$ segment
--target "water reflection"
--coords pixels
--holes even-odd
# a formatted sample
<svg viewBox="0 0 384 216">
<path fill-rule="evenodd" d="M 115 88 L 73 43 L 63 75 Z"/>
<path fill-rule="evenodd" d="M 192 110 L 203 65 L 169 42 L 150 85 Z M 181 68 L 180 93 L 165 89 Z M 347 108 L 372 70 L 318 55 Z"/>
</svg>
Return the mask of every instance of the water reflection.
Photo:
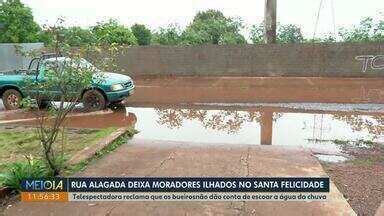
<svg viewBox="0 0 384 216">
<path fill-rule="evenodd" d="M 211 129 L 225 132 L 229 134 L 234 134 L 240 131 L 243 124 L 245 123 L 256 122 L 260 123 L 264 118 L 263 112 L 255 111 L 251 111 L 243 112 L 245 111 L 224 110 L 220 110 L 216 112 L 208 112 L 208 110 L 188 109 L 168 109 L 155 108 L 158 116 L 157 124 L 158 123 L 172 129 L 178 128 L 182 127 L 184 121 L 189 120 L 195 120 L 200 122 L 202 126 L 206 129 Z M 273 113 L 272 120 L 275 121 L 283 115 L 280 113 Z"/>
<path fill-rule="evenodd" d="M 280 108 L 264 108 L 254 108 L 247 110 L 216 110 L 192 108 L 184 109 L 174 108 L 126 108 L 130 112 L 135 113 L 137 120 L 136 128 L 141 131 L 136 137 L 142 138 L 162 140 L 194 142 L 209 143 L 246 144 L 287 145 L 313 147 L 322 151 L 326 151 L 335 152 L 339 151 L 339 146 L 334 144 L 334 140 L 369 140 L 375 142 L 384 142 L 383 131 L 383 126 L 384 114 L 365 114 L 350 112 L 334 112 L 326 113 L 319 111 L 307 111 L 291 110 Z"/>
<path fill-rule="evenodd" d="M 378 138 L 383 135 L 384 127 L 384 115 L 369 116 L 369 117 L 361 115 L 349 114 L 337 114 L 333 115 L 334 120 L 335 119 L 346 122 L 351 128 L 354 131 L 360 131 L 367 130 L 370 134 L 374 135 L 374 138 Z"/>
<path fill-rule="evenodd" d="M 305 111 L 294 109 L 264 107 L 256 108 L 229 108 L 225 110 L 214 110 L 210 108 L 155 108 L 123 107 L 113 112 L 110 111 L 69 116 L 66 123 L 67 127 L 95 128 L 132 126 L 141 132 L 134 137 L 149 139 L 185 142 L 210 143 L 265 145 L 288 145 L 315 148 L 322 151 L 339 152 L 339 146 L 334 143 L 335 140 L 354 141 L 363 140 L 384 143 L 384 114 L 366 114 L 351 112 L 337 112 Z M 4 121 L 14 121 L 21 117 L 32 118 L 16 113 L 0 117 Z M 27 121 L 18 122 L 18 124 L 34 124 L 34 119 Z M 31 115 L 29 112 L 24 115 Z"/>
</svg>

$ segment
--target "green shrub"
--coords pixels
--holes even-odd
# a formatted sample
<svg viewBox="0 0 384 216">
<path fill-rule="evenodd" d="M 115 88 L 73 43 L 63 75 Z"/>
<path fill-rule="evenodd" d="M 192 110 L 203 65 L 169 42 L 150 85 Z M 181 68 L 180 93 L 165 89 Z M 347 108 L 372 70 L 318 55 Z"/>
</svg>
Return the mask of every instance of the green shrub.
<svg viewBox="0 0 384 216">
<path fill-rule="evenodd" d="M 132 32 L 136 38 L 139 45 L 143 46 L 146 45 L 150 45 L 151 41 L 152 34 L 150 30 L 144 25 L 140 24 L 136 24 L 131 27 Z"/>
<path fill-rule="evenodd" d="M 246 44 L 246 41 L 243 35 L 240 33 L 244 26 L 241 19 L 236 17 L 226 17 L 221 11 L 215 10 L 205 10 L 197 13 L 194 18 L 191 24 L 187 26 L 185 30 L 182 34 L 184 44 L 192 45 L 201 44 Z"/>
<path fill-rule="evenodd" d="M 124 25 L 120 25 L 116 20 L 112 19 L 111 19 L 106 22 L 102 22 L 91 28 L 91 32 L 94 36 L 97 42 L 97 43 L 102 44 L 108 45 L 112 44 L 123 45 L 137 45 L 137 40 L 129 28 L 125 27 Z"/>
<path fill-rule="evenodd" d="M 32 10 L 24 5 L 20 0 L 8 0 L 4 1 L 0 1 L 0 43 L 20 43 L 39 42 L 39 33 L 41 29 L 39 25 L 33 20 Z"/>
<path fill-rule="evenodd" d="M 53 176 L 52 174 L 46 166 L 44 162 L 40 160 L 34 160 L 30 158 L 27 158 L 27 161 L 20 162 L 16 162 L 9 165 L 7 165 L 7 172 L 0 174 L 0 182 L 2 182 L 2 185 L 8 187 L 12 189 L 19 190 L 21 189 L 21 183 L 23 179 L 37 179 L 48 178 Z"/>
<path fill-rule="evenodd" d="M 182 39 L 181 36 L 182 32 L 179 26 L 175 24 L 171 24 L 166 27 L 162 27 L 155 31 L 153 35 L 152 34 L 152 39 L 151 43 L 157 45 L 179 45 L 182 43 Z"/>
</svg>

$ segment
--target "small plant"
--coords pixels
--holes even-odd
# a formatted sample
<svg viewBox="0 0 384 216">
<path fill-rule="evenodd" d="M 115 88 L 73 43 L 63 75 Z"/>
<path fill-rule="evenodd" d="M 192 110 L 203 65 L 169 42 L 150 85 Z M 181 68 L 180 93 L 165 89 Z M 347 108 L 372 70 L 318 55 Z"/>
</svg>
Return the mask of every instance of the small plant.
<svg viewBox="0 0 384 216">
<path fill-rule="evenodd" d="M 53 54 L 45 59 L 39 60 L 39 75 L 43 82 L 37 81 L 35 76 L 28 76 L 23 80 L 24 86 L 24 91 L 29 95 L 33 95 L 33 99 L 27 97 L 21 102 L 24 109 L 35 110 L 36 127 L 35 131 L 41 145 L 42 151 L 42 157 L 54 176 L 59 175 L 64 165 L 63 155 L 65 136 L 65 121 L 78 103 L 83 102 L 83 95 L 88 92 L 92 92 L 93 87 L 104 81 L 104 74 L 91 64 L 85 60 L 85 56 L 90 52 L 96 48 L 91 46 L 83 47 L 79 47 L 76 49 L 71 49 L 69 45 L 61 33 L 62 32 L 64 20 L 59 18 L 56 25 L 46 28 L 52 35 L 52 50 Z M 58 148 L 55 143 L 61 132 L 62 134 L 62 149 Z M 58 101 L 58 106 L 49 106 L 54 101 Z"/>
<path fill-rule="evenodd" d="M 25 97 L 27 98 L 23 98 L 20 105 L 21 107 L 27 110 L 33 110 L 38 109 L 38 105 L 37 105 L 36 101 L 29 97 Z"/>
<path fill-rule="evenodd" d="M 13 163 L 7 166 L 8 169 L 6 173 L 0 174 L 0 179 L 4 186 L 8 187 L 15 190 L 21 190 L 21 181 L 25 179 L 33 178 L 35 179 L 52 177 L 52 171 L 51 173 L 44 162 L 40 160 L 33 159 L 32 156 L 26 156 L 26 161 Z"/>
</svg>

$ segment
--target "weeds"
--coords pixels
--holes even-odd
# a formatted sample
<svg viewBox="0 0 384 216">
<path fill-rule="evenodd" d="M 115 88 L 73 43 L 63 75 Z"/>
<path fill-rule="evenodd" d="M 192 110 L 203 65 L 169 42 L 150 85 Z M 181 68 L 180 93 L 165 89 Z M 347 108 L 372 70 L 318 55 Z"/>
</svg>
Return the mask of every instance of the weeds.
<svg viewBox="0 0 384 216">
<path fill-rule="evenodd" d="M 26 156 L 26 161 L 20 162 L 15 162 L 11 164 L 7 165 L 7 172 L 0 174 L 0 179 L 3 185 L 11 189 L 19 191 L 21 188 L 21 181 L 30 178 L 37 179 L 53 177 L 53 174 L 43 161 L 33 159 L 32 156 Z"/>
</svg>

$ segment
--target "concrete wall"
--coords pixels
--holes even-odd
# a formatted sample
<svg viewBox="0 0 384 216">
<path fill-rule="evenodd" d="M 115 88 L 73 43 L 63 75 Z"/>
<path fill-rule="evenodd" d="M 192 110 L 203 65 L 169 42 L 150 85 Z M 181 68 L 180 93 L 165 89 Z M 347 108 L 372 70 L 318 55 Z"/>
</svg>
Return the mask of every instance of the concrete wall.
<svg viewBox="0 0 384 216">
<path fill-rule="evenodd" d="M 367 69 L 364 73 L 362 70 L 363 60 L 356 60 L 356 56 L 367 55 L 377 56 L 378 55 L 384 55 L 384 44 L 339 44 L 302 44 L 280 45 L 232 45 L 220 46 L 208 45 L 192 47 L 174 47 L 160 46 L 138 47 L 126 48 L 118 57 L 117 62 L 121 70 L 124 69 L 124 73 L 134 76 L 157 75 L 182 75 L 186 76 L 190 75 L 215 76 L 288 76 L 331 77 L 384 77 L 384 56 L 377 58 L 375 62 L 376 69 L 371 69 L 371 60 L 369 60 Z"/>
<path fill-rule="evenodd" d="M 324 77 L 384 77 L 384 44 L 339 44 L 300 44 L 278 45 L 231 45 L 223 46 L 207 45 L 190 47 L 160 46 L 136 47 L 125 48 L 121 50 L 121 54 L 117 56 L 117 63 L 120 69 L 125 73 L 136 77 L 150 75 L 217 76 L 291 76 Z M 9 70 L 28 67 L 29 59 L 16 53 L 15 44 L 0 44 L 0 71 Z M 30 44 L 16 44 L 22 46 L 24 50 L 43 48 L 43 43 L 32 43 Z M 357 60 L 355 56 L 371 56 L 367 61 L 366 70 L 361 70 L 365 59 Z M 372 67 L 373 57 L 377 58 Z"/>
<path fill-rule="evenodd" d="M 4 44 L 0 44 L 0 71 L 3 71 L 17 69 L 24 69 L 28 67 L 30 59 L 17 52 L 16 46 L 20 46 L 21 48 L 24 52 L 29 50 L 38 49 L 42 48 L 44 46 L 43 43 L 26 43 L 22 44 L 2 43 Z"/>
</svg>

